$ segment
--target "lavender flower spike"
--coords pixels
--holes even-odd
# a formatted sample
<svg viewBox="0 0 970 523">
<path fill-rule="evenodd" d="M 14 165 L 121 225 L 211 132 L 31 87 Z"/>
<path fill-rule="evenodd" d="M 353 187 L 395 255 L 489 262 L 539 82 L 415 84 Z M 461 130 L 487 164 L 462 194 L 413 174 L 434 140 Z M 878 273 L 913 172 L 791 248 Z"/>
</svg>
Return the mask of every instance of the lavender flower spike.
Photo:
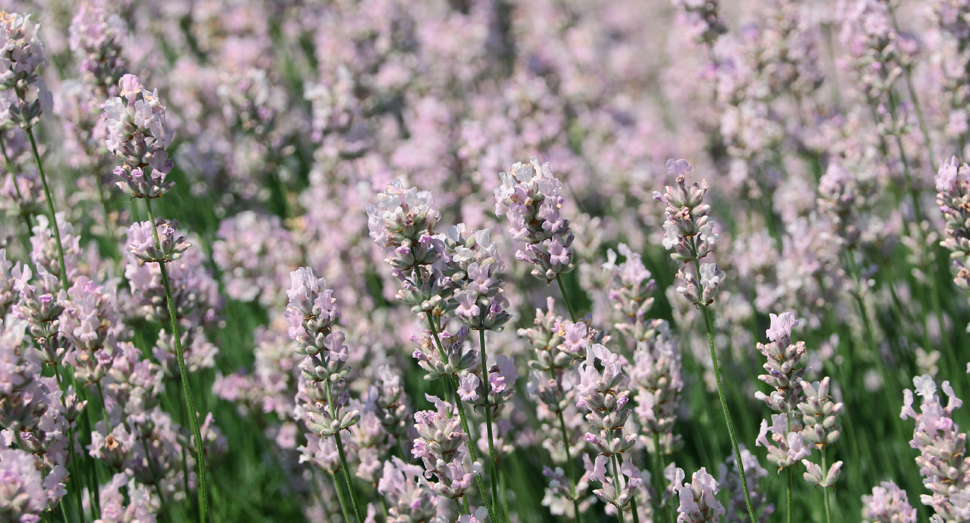
<svg viewBox="0 0 970 523">
<path fill-rule="evenodd" d="M 574 238 L 570 228 L 570 221 L 562 217 L 560 212 L 565 200 L 559 195 L 563 183 L 550 173 L 548 164 L 540 165 L 534 156 L 528 164 L 516 163 L 507 172 L 499 173 L 503 184 L 494 190 L 496 202 L 496 212 L 498 216 L 506 215 L 510 226 L 509 231 L 513 238 L 527 244 L 515 253 L 518 260 L 531 263 L 534 267 L 532 275 L 551 283 L 561 274 L 572 271 L 575 266 L 570 248 Z"/>
</svg>

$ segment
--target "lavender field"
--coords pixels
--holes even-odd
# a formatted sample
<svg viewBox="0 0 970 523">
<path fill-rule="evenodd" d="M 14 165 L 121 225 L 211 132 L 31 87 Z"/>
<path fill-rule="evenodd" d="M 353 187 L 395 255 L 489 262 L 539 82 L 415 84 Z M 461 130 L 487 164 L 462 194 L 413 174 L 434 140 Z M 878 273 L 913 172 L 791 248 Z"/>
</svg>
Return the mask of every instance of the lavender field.
<svg viewBox="0 0 970 523">
<path fill-rule="evenodd" d="M 970 523 L 970 463 L 966 445 L 970 392 L 970 77 L 970 0 L 761 0 L 720 4 L 715 0 L 312 0 L 0 1 L 0 523 L 304 522 L 407 523 L 630 522 Z"/>
</svg>

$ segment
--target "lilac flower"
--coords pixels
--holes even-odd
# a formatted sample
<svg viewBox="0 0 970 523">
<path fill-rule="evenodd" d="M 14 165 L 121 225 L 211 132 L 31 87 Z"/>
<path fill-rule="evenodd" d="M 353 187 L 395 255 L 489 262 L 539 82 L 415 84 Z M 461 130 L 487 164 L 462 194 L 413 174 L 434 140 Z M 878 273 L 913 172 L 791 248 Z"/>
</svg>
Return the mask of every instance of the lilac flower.
<svg viewBox="0 0 970 523">
<path fill-rule="evenodd" d="M 454 406 L 431 395 L 426 398 L 437 406 L 437 411 L 419 411 L 414 414 L 415 425 L 418 435 L 413 444 L 412 455 L 421 459 L 424 465 L 426 477 L 436 477 L 438 482 L 428 484 L 435 493 L 444 497 L 454 499 L 460 498 L 471 485 L 475 473 L 472 469 L 479 466 L 465 463 L 465 459 L 469 457 L 467 448 L 468 436 L 462 429 L 460 420 L 454 414 Z"/>
<path fill-rule="evenodd" d="M 448 286 L 453 289 L 454 294 L 447 304 L 453 308 L 461 321 L 470 327 L 481 330 L 499 330 L 511 318 L 507 311 L 509 304 L 502 287 L 503 281 L 497 277 L 497 273 L 504 270 L 504 264 L 499 256 L 496 244 L 489 239 L 490 230 L 467 231 L 463 223 L 449 229 L 445 242 L 444 274 L 447 278 Z"/>
<path fill-rule="evenodd" d="M 37 224 L 32 228 L 31 245 L 31 259 L 37 267 L 59 278 L 61 277 L 61 267 L 59 261 L 58 241 L 54 234 L 50 221 L 46 215 L 37 215 Z M 63 250 L 65 264 L 68 274 L 66 275 L 68 281 L 73 280 L 77 276 L 82 254 L 80 246 L 80 236 L 75 234 L 74 229 L 63 212 L 57 212 L 56 219 L 60 235 L 60 243 Z"/>
<path fill-rule="evenodd" d="M 841 427 L 838 423 L 838 417 L 842 414 L 844 407 L 842 403 L 835 403 L 829 395 L 830 379 L 826 377 L 819 382 L 813 383 L 801 381 L 804 400 L 797 405 L 803 416 L 803 428 L 801 433 L 806 444 L 810 445 L 824 454 L 828 446 L 834 443 L 841 434 Z M 831 487 L 837 479 L 842 465 L 841 461 L 831 464 L 826 471 L 807 460 L 801 460 L 807 469 L 805 479 L 811 484 L 822 487 Z"/>
<path fill-rule="evenodd" d="M 124 473 L 118 473 L 113 476 L 110 482 L 103 486 L 100 493 L 101 519 L 97 523 L 154 523 L 160 507 L 160 502 L 145 485 L 139 484 L 131 479 Z M 124 494 L 121 489 L 125 489 Z"/>
<path fill-rule="evenodd" d="M 133 198 L 157 198 L 172 188 L 171 184 L 165 182 L 165 176 L 174 167 L 174 163 L 168 156 L 166 149 L 171 142 L 174 133 L 166 124 L 165 108 L 158 98 L 157 91 L 148 92 L 136 76 L 128 74 L 123 76 L 119 82 L 121 97 L 112 98 L 105 102 L 102 118 L 106 121 L 108 130 L 106 142 L 108 151 L 124 161 L 122 172 L 131 176 L 118 183 L 119 188 Z M 159 173 L 148 178 L 135 176 L 135 169 L 145 170 L 146 166 Z"/>
<path fill-rule="evenodd" d="M 919 414 L 913 408 L 913 392 L 907 388 L 904 392 L 904 404 L 901 414 L 902 419 L 912 418 L 916 423 L 914 438 L 910 443 L 911 447 L 920 451 L 920 456 L 916 458 L 924 484 L 933 495 L 921 495 L 921 502 L 935 510 L 937 515 L 948 521 L 957 521 L 970 518 L 970 499 L 966 495 L 970 487 L 970 458 L 966 457 L 966 436 L 953 421 L 952 412 L 962 405 L 962 401 L 956 397 L 948 381 L 943 382 L 942 388 L 950 400 L 944 408 L 937 394 L 937 386 L 929 375 L 914 378 L 916 393 L 922 400 Z"/>
<path fill-rule="evenodd" d="M 29 128 L 36 124 L 45 108 L 49 110 L 53 103 L 52 96 L 40 79 L 40 71 L 48 64 L 44 54 L 44 44 L 38 38 L 39 25 L 32 22 L 30 17 L 15 13 L 1 12 L 0 18 L 2 50 L 0 48 L 0 90 L 13 90 L 19 103 L 10 105 L 7 115 L 12 122 L 24 128 Z M 36 98 L 32 101 L 28 101 L 28 90 L 32 85 L 37 89 Z"/>
<path fill-rule="evenodd" d="M 717 482 L 703 467 L 692 475 L 690 483 L 685 483 L 676 487 L 679 493 L 680 504 L 677 509 L 678 515 L 677 523 L 716 523 L 721 515 L 726 514 L 723 505 L 714 497 L 720 489 Z M 683 472 L 679 472 L 680 476 L 683 477 Z"/>
<path fill-rule="evenodd" d="M 123 20 L 117 15 L 107 14 L 102 7 L 93 7 L 84 3 L 71 21 L 69 43 L 71 49 L 81 61 L 80 70 L 102 99 L 119 94 L 117 84 L 126 66 L 122 53 L 127 31 Z"/>
<path fill-rule="evenodd" d="M 394 456 L 391 460 L 384 462 L 382 478 L 378 481 L 377 490 L 384 498 L 388 506 L 388 523 L 408 523 L 426 521 L 431 521 L 437 514 L 438 496 L 429 488 L 421 476 L 423 472 L 421 467 L 409 464 Z"/>
<path fill-rule="evenodd" d="M 650 331 L 644 316 L 655 302 L 651 295 L 657 287 L 650 272 L 644 266 L 640 255 L 634 252 L 624 243 L 620 243 L 618 247 L 619 254 L 625 257 L 625 262 L 616 265 L 617 253 L 611 249 L 607 251 L 608 261 L 602 266 L 611 276 L 611 288 L 607 294 L 613 309 L 619 313 L 620 320 L 613 324 L 618 331 L 631 338 L 634 343 L 646 340 Z"/>
<path fill-rule="evenodd" d="M 47 497 L 40 473 L 35 464 L 35 457 L 23 450 L 5 449 L 0 451 L 0 512 L 7 520 L 22 523 L 38 523 L 41 519 L 41 515 L 47 507 Z"/>
<path fill-rule="evenodd" d="M 501 173 L 502 185 L 494 190 L 497 216 L 506 215 L 510 225 L 509 232 L 513 238 L 526 244 L 516 252 L 516 258 L 534 265 L 533 276 L 550 282 L 562 274 L 572 271 L 575 267 L 570 249 L 574 236 L 570 230 L 570 222 L 559 214 L 565 200 L 559 194 L 563 184 L 550 174 L 548 164 L 540 165 L 534 156 L 528 165 L 516 163 L 506 172 Z"/>
<path fill-rule="evenodd" d="M 639 343 L 633 355 L 634 363 L 630 370 L 630 389 L 636 391 L 636 399 L 637 405 L 634 409 L 641 432 L 641 439 L 650 452 L 669 455 L 679 446 L 681 437 L 673 431 L 680 403 L 680 395 L 684 385 L 681 373 L 681 352 L 665 321 L 652 330 L 654 334 L 649 338 Z M 659 449 L 654 445 L 659 442 Z"/>
<path fill-rule="evenodd" d="M 799 462 L 811 454 L 811 448 L 805 445 L 805 441 L 801 432 L 789 432 L 786 423 L 786 416 L 781 414 L 771 415 L 772 423 L 769 427 L 767 420 L 762 420 L 760 431 L 756 441 L 757 446 L 765 447 L 768 451 L 768 461 L 778 466 L 778 472 Z M 771 435 L 770 442 L 767 436 L 770 431 Z"/>
<path fill-rule="evenodd" d="M 678 272 L 677 277 L 685 284 L 676 289 L 695 305 L 711 305 L 718 286 L 724 275 L 715 264 L 705 263 L 699 264 L 699 274 L 691 273 L 687 267 L 690 262 L 696 262 L 713 252 L 715 243 L 718 236 L 713 230 L 713 223 L 709 217 L 710 205 L 703 203 L 704 197 L 709 187 L 706 181 L 687 187 L 684 173 L 693 169 L 683 160 L 669 160 L 667 164 L 668 174 L 676 173 L 677 187 L 666 187 L 666 192 L 662 195 L 655 191 L 654 198 L 666 204 L 664 228 L 666 232 L 663 242 L 664 248 L 675 251 L 670 256 L 675 260 L 684 264 Z"/>
<path fill-rule="evenodd" d="M 967 209 L 967 203 L 970 199 L 970 167 L 965 162 L 959 166 L 956 157 L 951 157 L 940 166 L 936 179 L 936 186 L 938 191 L 937 202 L 946 222 L 945 232 L 946 238 L 939 243 L 951 252 L 951 259 L 958 270 L 954 280 L 958 286 L 965 289 L 970 287 L 970 269 L 967 265 L 970 260 L 970 228 L 966 225 L 970 219 L 970 213 Z"/>
<path fill-rule="evenodd" d="M 892 481 L 886 481 L 873 488 L 872 494 L 862 496 L 863 507 L 862 511 L 863 523 L 917 523 L 917 512 L 909 503 L 906 491 L 901 489 Z"/>
</svg>

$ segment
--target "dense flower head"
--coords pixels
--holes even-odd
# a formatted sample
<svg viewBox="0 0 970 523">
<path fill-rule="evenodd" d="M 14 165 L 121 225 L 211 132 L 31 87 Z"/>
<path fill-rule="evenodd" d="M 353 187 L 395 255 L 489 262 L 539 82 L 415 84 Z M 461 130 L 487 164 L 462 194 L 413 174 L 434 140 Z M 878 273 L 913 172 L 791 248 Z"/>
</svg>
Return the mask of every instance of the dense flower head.
<svg viewBox="0 0 970 523">
<path fill-rule="evenodd" d="M 218 231 L 218 240 L 213 245 L 213 260 L 221 270 L 226 292 L 229 297 L 243 301 L 257 300 L 266 307 L 278 305 L 290 273 L 296 266 L 300 255 L 297 244 L 289 231 L 284 228 L 280 219 L 272 215 L 261 215 L 249 210 L 221 221 Z"/>
<path fill-rule="evenodd" d="M 618 246 L 619 253 L 626 259 L 617 265 L 617 253 L 610 248 L 607 252 L 607 263 L 603 264 L 603 269 L 611 275 L 611 287 L 608 292 L 608 297 L 614 310 L 618 313 L 619 321 L 614 323 L 614 328 L 632 339 L 634 343 L 647 339 L 652 330 L 646 325 L 645 315 L 654 304 L 654 299 L 650 295 L 658 288 L 650 272 L 645 268 L 640 254 L 633 252 L 627 244 L 621 242 Z"/>
<path fill-rule="evenodd" d="M 437 516 L 438 497 L 427 485 L 423 480 L 422 475 L 424 471 L 420 466 L 410 464 L 395 456 L 383 464 L 383 474 L 377 485 L 377 491 L 383 496 L 387 503 L 388 523 L 409 523 L 428 522 Z"/>
<path fill-rule="evenodd" d="M 416 187 L 405 188 L 402 180 L 398 179 L 386 186 L 385 192 L 378 194 L 378 203 L 367 207 L 369 229 L 371 238 L 381 247 L 388 251 L 390 263 L 397 268 L 407 268 L 408 264 L 403 261 L 393 261 L 402 247 L 415 248 L 423 236 L 433 236 L 435 226 L 441 218 L 430 191 L 418 191 Z M 413 263 L 434 263 L 433 253 L 421 251 L 425 256 L 412 255 Z"/>
<path fill-rule="evenodd" d="M 862 496 L 863 507 L 862 511 L 863 523 L 917 523 L 917 512 L 909 503 L 906 491 L 897 486 L 893 481 L 884 481 L 879 486 L 873 487 L 872 494 Z"/>
<path fill-rule="evenodd" d="M 932 495 L 921 495 L 922 503 L 933 508 L 937 515 L 948 521 L 958 521 L 970 518 L 970 499 L 966 494 L 970 488 L 970 457 L 966 457 L 966 434 L 959 432 L 959 426 L 953 421 L 952 412 L 963 404 L 956 396 L 948 381 L 943 382 L 942 389 L 950 400 L 944 408 L 937 393 L 937 386 L 929 374 L 914 378 L 915 392 L 923 399 L 918 414 L 913 407 L 914 400 L 913 391 L 906 389 L 904 393 L 904 404 L 901 414 L 902 419 L 913 419 L 916 423 L 914 436 L 910 443 L 911 447 L 920 451 L 920 456 L 916 458 L 924 484 Z"/>
<path fill-rule="evenodd" d="M 326 349 L 326 339 L 331 333 L 331 328 L 341 316 L 331 289 L 326 288 L 325 278 L 316 278 L 310 267 L 302 267 L 290 273 L 291 286 L 287 293 L 289 301 L 285 314 L 286 319 L 289 323 L 289 336 L 302 345 L 299 350 L 300 354 L 315 355 Z"/>
<path fill-rule="evenodd" d="M 34 456 L 22 450 L 14 449 L 0 450 L 0 513 L 6 521 L 12 521 L 20 523 L 38 523 L 41 519 L 41 515 L 47 507 L 47 497 L 40 471 L 36 468 Z"/>
<path fill-rule="evenodd" d="M 756 440 L 756 445 L 767 449 L 768 453 L 767 460 L 778 467 L 779 472 L 784 468 L 793 466 L 811 454 L 811 448 L 806 446 L 805 441 L 801 432 L 789 431 L 789 426 L 786 422 L 787 415 L 776 414 L 771 416 L 771 426 L 766 420 L 762 420 L 759 434 Z M 770 442 L 768 436 L 771 432 Z"/>
<path fill-rule="evenodd" d="M 438 481 L 430 485 L 433 491 L 442 496 L 455 499 L 461 497 L 471 485 L 474 474 L 464 462 L 468 454 L 468 436 L 464 431 L 452 405 L 433 396 L 427 396 L 427 400 L 435 404 L 437 410 L 419 411 L 414 414 L 415 426 L 418 436 L 414 441 L 411 453 L 416 458 L 420 458 L 424 465 L 426 477 L 436 476 Z"/>
<path fill-rule="evenodd" d="M 118 15 L 106 13 L 104 7 L 95 7 L 84 2 L 71 22 L 69 30 L 69 44 L 71 49 L 81 61 L 79 68 L 103 99 L 108 97 L 118 95 L 117 81 L 122 75 L 126 65 L 122 52 L 127 30 L 124 22 Z"/>
<path fill-rule="evenodd" d="M 192 244 L 187 241 L 184 235 L 179 234 L 176 230 L 178 223 L 174 220 L 169 221 L 158 219 L 154 225 L 150 221 L 133 223 L 129 229 L 127 247 L 130 253 L 140 260 L 147 262 L 155 262 L 162 263 L 179 259 L 182 255 Z"/>
<path fill-rule="evenodd" d="M 954 279 L 957 285 L 963 288 L 970 288 L 970 269 L 967 265 L 970 261 L 970 192 L 970 164 L 960 164 L 956 157 L 952 157 L 942 163 L 936 177 L 937 203 L 946 222 L 945 238 L 939 243 L 950 251 L 957 273 Z"/>
<path fill-rule="evenodd" d="M 167 126 L 165 109 L 158 97 L 157 91 L 149 92 L 135 75 L 126 74 L 119 80 L 120 96 L 109 99 L 105 103 L 102 117 L 107 123 L 108 132 L 106 142 L 109 152 L 124 161 L 123 170 L 133 174 L 135 169 L 143 170 L 148 167 L 164 175 L 170 172 L 175 164 L 165 151 L 172 141 L 175 132 Z M 171 189 L 162 175 L 146 178 L 142 174 L 141 179 L 152 188 L 146 193 L 138 183 L 129 183 L 125 178 L 118 186 L 133 198 L 153 198 Z"/>
<path fill-rule="evenodd" d="M 586 418 L 594 432 L 587 432 L 584 437 L 591 444 L 603 455 L 610 456 L 625 452 L 636 444 L 636 435 L 622 433 L 631 412 L 627 407 L 630 392 L 625 386 L 628 382 L 628 378 L 623 372 L 623 367 L 626 363 L 624 358 L 612 352 L 603 345 L 595 344 L 588 351 L 586 361 L 581 363 L 578 369 L 580 381 L 575 387 L 577 395 L 577 407 L 588 410 Z M 597 369 L 597 361 L 602 367 L 601 371 Z"/>
<path fill-rule="evenodd" d="M 443 272 L 454 294 L 448 301 L 448 307 L 453 308 L 459 319 L 471 328 L 489 330 L 499 330 L 511 317 L 507 311 L 509 304 L 502 287 L 503 281 L 497 276 L 505 267 L 498 253 L 497 245 L 489 239 L 490 230 L 468 231 L 463 223 L 449 229 L 445 241 L 445 260 Z"/>
<path fill-rule="evenodd" d="M 154 523 L 160 507 L 160 502 L 150 489 L 145 485 L 130 479 L 126 473 L 119 473 L 114 475 L 110 481 L 102 487 L 100 494 L 101 514 L 100 523 Z"/>
<path fill-rule="evenodd" d="M 466 373 L 476 368 L 479 360 L 478 351 L 467 346 L 466 341 L 470 331 L 467 326 L 463 326 L 454 332 L 442 330 L 437 335 L 444 353 L 444 358 L 431 331 L 424 331 L 421 337 L 416 337 L 411 340 L 420 343 L 419 348 L 412 351 L 412 356 L 426 372 L 425 380 L 433 380 L 440 377 Z"/>
<path fill-rule="evenodd" d="M 532 274 L 536 277 L 550 282 L 562 274 L 572 271 L 575 266 L 570 248 L 574 239 L 570 226 L 570 222 L 560 214 L 565 201 L 560 194 L 562 182 L 551 174 L 548 164 L 540 165 L 534 156 L 528 164 L 516 163 L 506 172 L 500 173 L 502 184 L 494 190 L 496 202 L 496 215 L 505 215 L 509 223 L 509 232 L 513 239 L 527 244 L 516 252 L 516 259 L 531 263 L 534 267 Z"/>
<path fill-rule="evenodd" d="M 802 396 L 801 381 L 806 372 L 805 366 L 800 363 L 807 350 L 803 340 L 793 344 L 791 340 L 791 331 L 799 323 L 792 312 L 785 312 L 779 315 L 770 314 L 771 326 L 765 333 L 772 342 L 765 344 L 758 343 L 757 348 L 768 360 L 763 366 L 767 373 L 759 376 L 759 379 L 774 388 L 768 395 L 759 390 L 754 396 L 774 411 L 788 415 L 794 411 Z M 801 427 L 800 421 L 792 415 L 793 430 L 797 432 Z"/>
<path fill-rule="evenodd" d="M 703 468 L 692 474 L 691 482 L 677 485 L 680 503 L 677 509 L 678 515 L 677 523 L 713 523 L 718 521 L 720 516 L 725 515 L 725 510 L 722 504 L 715 497 L 720 489 L 717 481 Z M 682 470 L 678 475 L 682 480 L 684 477 Z"/>
<path fill-rule="evenodd" d="M 7 121 L 28 128 L 33 126 L 39 119 L 45 108 L 49 110 L 53 104 L 52 96 L 40 79 L 41 70 L 48 64 L 44 54 L 44 44 L 38 37 L 39 25 L 30 20 L 30 15 L 0 11 L 0 20 L 2 48 L 0 48 L 0 90 L 13 90 L 17 101 L 10 104 L 6 111 Z M 28 101 L 28 89 L 34 85 L 37 90 L 36 98 L 32 101 Z"/>
<path fill-rule="evenodd" d="M 639 343 L 633 355 L 635 363 L 629 368 L 630 388 L 636 396 L 636 420 L 642 432 L 641 438 L 647 449 L 654 453 L 671 454 L 680 444 L 681 436 L 673 431 L 680 403 L 680 396 L 684 386 L 681 371 L 681 354 L 680 349 L 667 324 L 659 324 L 652 337 Z M 659 443 L 660 448 L 655 448 L 655 443 Z"/>
<path fill-rule="evenodd" d="M 622 479 L 620 484 L 617 484 L 617 479 L 607 471 L 607 465 L 610 461 L 609 457 L 602 455 L 598 455 L 590 468 L 589 458 L 584 454 L 584 462 L 587 467 L 587 479 L 600 482 L 601 488 L 592 490 L 594 494 L 604 502 L 620 508 L 626 508 L 633 499 L 635 495 L 639 494 L 645 483 L 643 476 L 649 481 L 650 477 L 649 473 L 641 471 L 634 466 L 632 462 L 624 458 L 619 470 L 619 475 Z M 647 501 L 641 497 L 641 502 Z"/>
</svg>

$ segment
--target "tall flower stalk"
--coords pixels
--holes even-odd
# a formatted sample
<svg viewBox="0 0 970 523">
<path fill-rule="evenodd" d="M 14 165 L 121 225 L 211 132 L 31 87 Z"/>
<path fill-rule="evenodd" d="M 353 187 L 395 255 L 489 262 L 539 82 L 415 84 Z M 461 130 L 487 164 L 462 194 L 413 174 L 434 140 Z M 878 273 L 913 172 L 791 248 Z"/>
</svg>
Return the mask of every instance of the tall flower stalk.
<svg viewBox="0 0 970 523">
<path fill-rule="evenodd" d="M 710 353 L 720 401 L 738 467 L 746 505 L 751 522 L 756 522 L 736 434 L 724 394 L 713 340 L 714 326 L 710 308 L 724 273 L 713 263 L 700 263 L 701 259 L 714 251 L 714 245 L 718 236 L 714 231 L 714 224 L 709 215 L 711 205 L 704 203 L 704 197 L 708 189 L 707 181 L 687 187 L 685 174 L 694 170 L 686 160 L 668 160 L 666 165 L 668 174 L 676 177 L 676 187 L 667 186 L 665 194 L 654 193 L 655 199 L 666 203 L 663 246 L 672 251 L 671 258 L 683 264 L 676 275 L 684 284 L 676 290 L 701 310 L 704 320 Z M 689 264 L 693 264 L 694 272 L 689 271 Z"/>
<path fill-rule="evenodd" d="M 429 191 L 419 191 L 413 187 L 405 189 L 402 180 L 394 180 L 378 198 L 378 204 L 367 207 L 370 236 L 387 254 L 385 261 L 393 267 L 392 275 L 402 283 L 396 297 L 403 303 L 411 306 L 411 311 L 425 319 L 427 324 L 427 334 L 421 348 L 413 353 L 422 367 L 428 371 L 426 378 L 430 380 L 444 377 L 448 393 L 458 413 L 462 429 L 466 435 L 471 436 L 463 401 L 458 392 L 461 378 L 470 372 L 474 373 L 477 355 L 464 350 L 461 342 L 449 344 L 447 351 L 441 339 L 446 334 L 440 321 L 446 314 L 449 307 L 448 299 L 454 295 L 453 280 L 444 274 L 449 265 L 453 271 L 453 260 L 446 255 L 444 238 L 433 230 L 441 217 Z M 480 298 L 489 296 L 487 291 L 476 297 L 467 293 L 460 297 L 463 316 L 467 319 L 477 315 L 472 313 Z M 504 309 L 502 300 L 497 300 L 483 311 L 479 306 L 477 316 L 487 322 L 496 321 Z M 494 510 L 495 499 L 491 499 L 480 474 L 474 475 L 491 521 L 497 521 Z M 468 453 L 473 463 L 478 460 L 474 445 L 467 445 Z M 462 342 L 469 329 L 465 328 L 458 335 Z"/>
<path fill-rule="evenodd" d="M 340 432 L 349 429 L 359 421 L 361 415 L 359 410 L 346 408 L 350 393 L 344 388 L 344 378 L 350 369 L 345 365 L 348 357 L 348 347 L 343 345 L 344 333 L 331 330 L 340 314 L 331 290 L 326 288 L 324 279 L 315 277 L 311 269 L 305 267 L 291 273 L 291 288 L 286 292 L 289 300 L 285 315 L 289 323 L 289 336 L 298 343 L 297 353 L 306 357 L 300 365 L 302 381 L 297 398 L 299 402 L 299 413 L 308 427 L 321 438 L 333 436 L 339 457 L 345 485 L 349 492 L 356 518 L 360 523 L 364 520 L 357 494 L 351 479 L 349 465 Z"/>
<path fill-rule="evenodd" d="M 132 230 L 139 229 L 142 234 L 132 233 L 136 241 L 131 243 L 132 253 L 142 261 L 157 263 L 165 294 L 173 340 L 176 351 L 182 389 L 196 452 L 200 521 L 207 522 L 209 515 L 204 449 L 194 397 L 185 363 L 178 313 L 166 264 L 179 258 L 190 245 L 184 238 L 176 233 L 176 223 L 156 219 L 150 200 L 161 197 L 174 187 L 174 183 L 165 179 L 175 164 L 165 151 L 175 133 L 166 126 L 165 109 L 158 98 L 157 91 L 148 92 L 135 75 L 125 74 L 119 82 L 121 96 L 107 100 L 104 105 L 108 131 L 106 142 L 108 150 L 124 162 L 113 171 L 122 179 L 116 185 L 132 198 L 144 200 L 149 219 L 148 224 L 133 224 Z M 150 226 L 151 237 L 144 237 Z"/>
</svg>

